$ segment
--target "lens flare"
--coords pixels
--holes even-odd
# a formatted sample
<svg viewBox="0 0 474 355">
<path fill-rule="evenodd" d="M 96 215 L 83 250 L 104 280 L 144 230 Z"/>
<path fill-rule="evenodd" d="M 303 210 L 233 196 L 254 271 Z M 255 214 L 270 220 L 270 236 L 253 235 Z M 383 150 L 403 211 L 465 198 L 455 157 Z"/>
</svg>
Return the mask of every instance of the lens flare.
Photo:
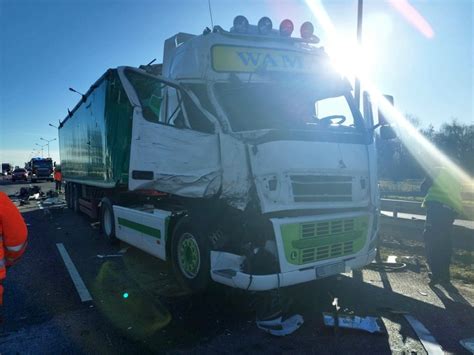
<svg viewBox="0 0 474 355">
<path fill-rule="evenodd" d="M 339 70 L 349 76 L 355 76 L 359 78 L 363 86 L 369 93 L 372 99 L 389 121 L 396 129 L 399 138 L 406 147 L 427 173 L 433 178 L 438 167 L 443 166 L 450 170 L 462 186 L 467 186 L 471 192 L 474 187 L 474 180 L 464 171 L 452 161 L 419 132 L 404 116 L 389 103 L 369 78 L 367 71 L 361 70 L 361 67 L 357 65 L 345 65 L 346 60 L 339 58 L 343 50 L 327 51 L 335 66 L 339 67 Z M 320 0 L 306 0 L 307 5 L 317 19 L 322 28 L 326 33 L 328 41 L 328 48 L 342 48 L 344 44 L 339 39 L 341 38 L 336 31 L 335 27 Z"/>
<path fill-rule="evenodd" d="M 425 18 L 406 0 L 389 0 L 389 2 L 408 22 L 426 37 L 430 39 L 434 37 L 434 31 L 431 26 Z"/>
</svg>

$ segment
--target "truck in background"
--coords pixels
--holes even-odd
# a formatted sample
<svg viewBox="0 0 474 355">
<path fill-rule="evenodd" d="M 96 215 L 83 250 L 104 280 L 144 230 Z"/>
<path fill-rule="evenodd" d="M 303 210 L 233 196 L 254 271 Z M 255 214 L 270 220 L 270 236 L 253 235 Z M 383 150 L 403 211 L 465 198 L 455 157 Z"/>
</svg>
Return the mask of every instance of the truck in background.
<svg viewBox="0 0 474 355">
<path fill-rule="evenodd" d="M 236 288 L 260 291 L 311 281 L 364 266 L 372 261 L 376 253 L 379 213 L 379 197 L 376 170 L 375 128 L 368 96 L 364 95 L 365 118 L 357 108 L 350 83 L 335 70 L 323 48 L 318 46 L 311 23 L 302 24 L 300 38 L 292 37 L 293 24 L 288 20 L 283 21 L 279 30 L 273 30 L 270 19 L 264 17 L 257 26 L 250 25 L 245 17 L 237 16 L 231 31 L 226 31 L 218 26 L 199 35 L 179 33 L 165 41 L 163 64 L 110 69 L 96 81 L 59 126 L 60 154 L 63 178 L 66 182 L 66 199 L 69 207 L 99 219 L 104 234 L 111 242 L 117 238 L 163 260 L 170 260 L 178 282 L 192 291 L 202 290 L 212 280 Z"/>
<path fill-rule="evenodd" d="M 2 175 L 4 176 L 11 175 L 12 169 L 12 165 L 9 163 L 2 163 Z"/>
<path fill-rule="evenodd" d="M 25 168 L 28 172 L 30 176 L 31 182 L 34 183 L 38 181 L 38 180 L 42 180 L 53 181 L 53 163 L 52 158 L 43 158 L 35 157 L 30 160 L 26 165 L 25 163 Z"/>
</svg>

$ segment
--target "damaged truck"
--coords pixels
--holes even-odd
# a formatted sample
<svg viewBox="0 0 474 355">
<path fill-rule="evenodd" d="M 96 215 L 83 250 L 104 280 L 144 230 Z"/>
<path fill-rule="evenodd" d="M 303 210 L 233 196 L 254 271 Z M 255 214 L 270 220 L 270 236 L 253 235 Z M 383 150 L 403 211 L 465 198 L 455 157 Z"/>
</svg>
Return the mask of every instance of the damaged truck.
<svg viewBox="0 0 474 355">
<path fill-rule="evenodd" d="M 109 240 L 121 240 L 165 261 L 169 261 L 180 284 L 192 291 L 203 290 L 211 281 L 246 290 L 261 291 L 302 283 L 362 267 L 372 261 L 376 252 L 379 205 L 374 132 L 375 128 L 368 96 L 364 95 L 364 116 L 358 109 L 350 83 L 335 70 L 308 21 L 301 28 L 301 37 L 292 36 L 293 24 L 288 20 L 283 21 L 279 30 L 273 29 L 269 18 L 263 18 L 257 26 L 249 24 L 245 17 L 237 16 L 229 32 L 217 26 L 198 35 L 179 33 L 165 41 L 162 64 L 110 69 L 95 82 L 59 126 L 60 154 L 63 178 L 66 182 L 66 199 L 69 207 L 99 220 L 104 234 Z"/>
</svg>

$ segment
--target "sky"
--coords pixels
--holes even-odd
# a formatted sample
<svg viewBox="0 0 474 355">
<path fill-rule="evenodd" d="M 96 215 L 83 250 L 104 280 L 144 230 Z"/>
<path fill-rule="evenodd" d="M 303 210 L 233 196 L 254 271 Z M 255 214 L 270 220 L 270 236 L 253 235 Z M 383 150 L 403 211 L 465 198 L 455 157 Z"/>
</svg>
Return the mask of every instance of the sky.
<svg viewBox="0 0 474 355">
<path fill-rule="evenodd" d="M 80 98 L 77 94 L 69 92 L 69 86 L 84 93 L 107 69 L 123 65 L 136 66 L 150 62 L 154 58 L 161 63 L 164 40 L 179 32 L 200 34 L 205 27 L 211 25 L 208 0 L 155 1 L 144 0 L 0 0 L 0 160 L 22 166 L 33 155 L 41 155 L 40 145 L 47 143 L 39 138 L 57 139 L 57 129 L 50 126 L 65 118 L 68 108 L 72 109 Z M 420 13 L 433 29 L 434 36 L 428 38 L 404 18 L 388 0 L 364 0 L 363 37 L 367 57 L 366 63 L 368 75 L 381 91 L 395 96 L 395 105 L 400 111 L 417 117 L 422 128 L 431 124 L 436 128 L 456 117 L 459 122 L 473 124 L 474 80 L 474 58 L 473 35 L 474 0 L 409 0 L 410 4 Z M 211 0 L 213 23 L 229 30 L 236 15 L 245 15 L 253 25 L 263 16 L 270 16 L 276 29 L 282 19 L 289 18 L 296 24 L 293 36 L 298 35 L 300 24 L 309 20 L 315 24 L 315 34 L 321 37 L 321 45 L 327 46 L 325 34 L 303 0 L 294 1 L 256 0 Z M 340 34 L 354 40 L 356 35 L 357 0 L 322 0 L 323 4 Z M 52 160 L 60 161 L 57 140 L 49 144 Z M 47 156 L 47 145 L 42 153 Z"/>
</svg>

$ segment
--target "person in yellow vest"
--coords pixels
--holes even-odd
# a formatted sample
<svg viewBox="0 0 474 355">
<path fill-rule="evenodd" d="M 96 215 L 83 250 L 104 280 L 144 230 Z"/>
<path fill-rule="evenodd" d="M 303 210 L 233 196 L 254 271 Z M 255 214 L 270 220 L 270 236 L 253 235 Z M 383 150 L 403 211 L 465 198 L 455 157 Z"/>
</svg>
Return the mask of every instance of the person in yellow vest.
<svg viewBox="0 0 474 355">
<path fill-rule="evenodd" d="M 425 196 L 422 206 L 427 208 L 425 228 L 423 234 L 428 265 L 430 270 L 430 285 L 450 283 L 450 273 L 449 269 L 451 260 L 452 250 L 452 242 L 451 235 L 453 223 L 456 216 L 462 214 L 461 184 L 446 167 L 437 168 L 433 178 L 429 177 L 425 179 L 421 186 L 421 191 Z"/>
</svg>

